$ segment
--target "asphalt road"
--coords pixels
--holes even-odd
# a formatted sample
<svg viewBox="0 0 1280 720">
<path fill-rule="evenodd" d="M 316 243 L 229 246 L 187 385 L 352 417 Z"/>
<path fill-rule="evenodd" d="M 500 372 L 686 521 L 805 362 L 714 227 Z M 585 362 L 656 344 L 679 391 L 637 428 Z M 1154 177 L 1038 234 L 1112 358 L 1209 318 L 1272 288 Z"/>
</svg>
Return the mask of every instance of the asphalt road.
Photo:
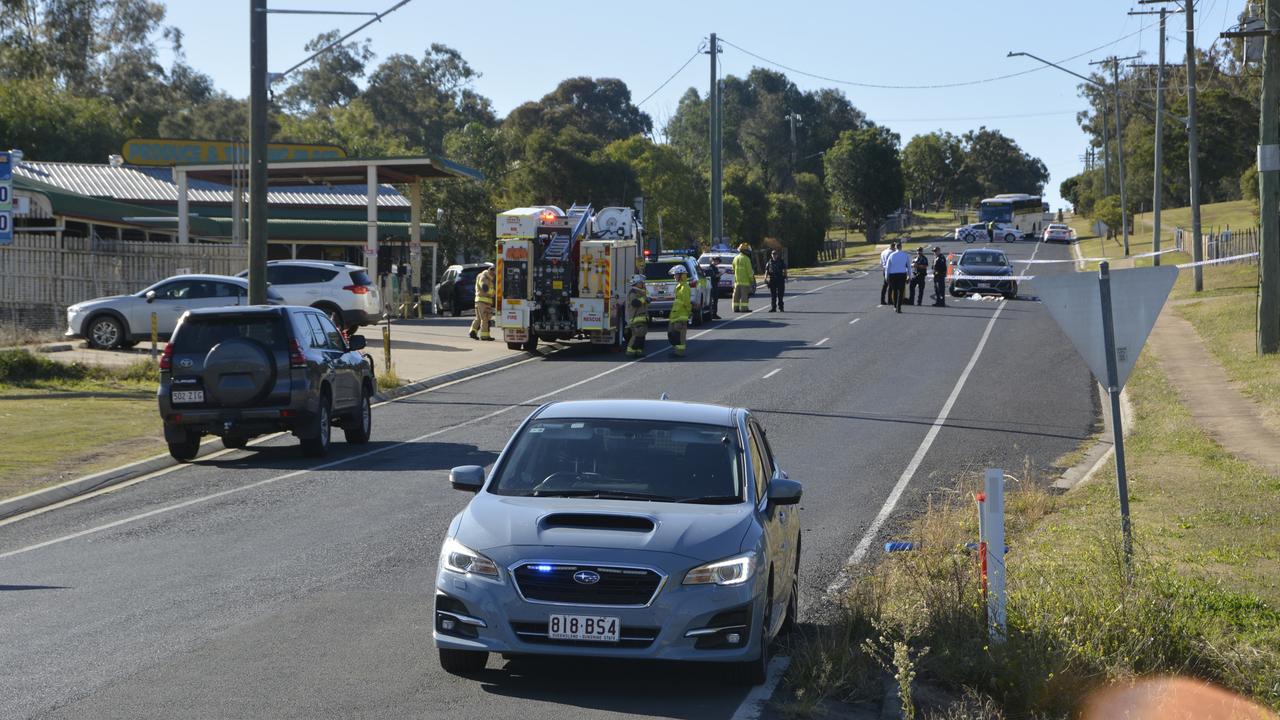
<svg viewBox="0 0 1280 720">
<path fill-rule="evenodd" d="M 1031 299 L 997 302 L 949 299 L 949 307 L 878 308 L 879 277 L 845 276 L 791 281 L 786 313 L 730 316 L 700 336 L 691 330 L 689 358 L 670 360 L 660 324 L 650 335 L 651 356 L 639 362 L 578 347 L 381 406 L 375 412 L 373 442 L 359 449 L 338 442 L 323 463 L 302 458 L 292 437 L 223 455 L 59 509 L 0 526 L 0 717 L 80 718 L 145 717 L 654 717 L 731 718 L 746 690 L 722 684 L 714 667 L 492 658 L 482 678 L 464 681 L 439 670 L 430 638 L 434 567 L 444 530 L 470 496 L 448 489 L 447 470 L 459 464 L 490 464 L 521 419 L 550 399 L 659 397 L 747 406 L 760 414 L 785 470 L 805 484 L 803 594 L 809 618 L 860 543 L 873 552 L 930 491 L 985 467 L 1043 470 L 1089 435 L 1098 412 L 1089 374 L 1046 312 Z M 1015 257 L 1066 258 L 1068 248 L 1025 243 L 999 246 Z M 889 497 L 899 497 L 884 526 L 873 528 Z M 1066 272 L 1070 265 L 1040 265 L 1035 272 Z"/>
</svg>

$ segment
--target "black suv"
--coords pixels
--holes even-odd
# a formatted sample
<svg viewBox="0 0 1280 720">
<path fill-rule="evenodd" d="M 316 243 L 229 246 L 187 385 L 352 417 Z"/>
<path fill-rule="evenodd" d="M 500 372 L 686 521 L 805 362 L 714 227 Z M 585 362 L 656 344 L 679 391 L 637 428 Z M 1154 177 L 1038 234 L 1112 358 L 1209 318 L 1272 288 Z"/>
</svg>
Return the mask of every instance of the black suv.
<svg viewBox="0 0 1280 720">
<path fill-rule="evenodd" d="M 364 336 L 345 337 L 320 309 L 292 306 L 249 306 L 191 310 L 183 315 L 161 357 L 158 402 L 170 454 L 180 462 L 195 458 L 203 434 L 220 435 L 226 448 L 241 448 L 255 435 L 288 430 L 300 439 L 305 455 L 323 456 L 329 449 L 331 425 L 341 426 L 348 443 L 367 443 L 371 429 L 371 401 L 376 389 L 372 359 L 360 352 L 365 346 Z"/>
<path fill-rule="evenodd" d="M 435 288 L 436 315 L 442 315 L 447 311 L 454 317 L 459 316 L 464 310 L 474 310 L 474 296 L 476 279 L 487 266 L 484 262 L 475 264 L 455 265 L 449 267 Z"/>
</svg>

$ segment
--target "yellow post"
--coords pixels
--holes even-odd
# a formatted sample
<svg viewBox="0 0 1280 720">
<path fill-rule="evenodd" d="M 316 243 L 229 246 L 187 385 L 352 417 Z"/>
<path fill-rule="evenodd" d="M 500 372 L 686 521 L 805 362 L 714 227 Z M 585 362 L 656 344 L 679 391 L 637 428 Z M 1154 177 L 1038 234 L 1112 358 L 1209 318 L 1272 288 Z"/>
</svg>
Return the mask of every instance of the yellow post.
<svg viewBox="0 0 1280 720">
<path fill-rule="evenodd" d="M 151 355 L 152 361 L 156 359 L 158 352 L 158 318 L 156 313 L 152 312 L 150 317 L 151 325 Z"/>
<path fill-rule="evenodd" d="M 391 329 L 389 321 L 383 328 L 384 363 L 385 367 L 385 372 L 389 374 L 391 370 Z"/>
</svg>

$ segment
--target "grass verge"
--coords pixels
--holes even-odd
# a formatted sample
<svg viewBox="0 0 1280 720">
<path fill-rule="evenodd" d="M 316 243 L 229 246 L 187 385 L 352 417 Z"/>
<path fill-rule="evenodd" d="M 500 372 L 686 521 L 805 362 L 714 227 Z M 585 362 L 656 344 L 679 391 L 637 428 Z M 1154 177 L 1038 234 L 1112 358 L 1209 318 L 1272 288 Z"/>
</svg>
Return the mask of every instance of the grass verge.
<svg viewBox="0 0 1280 720">
<path fill-rule="evenodd" d="M 147 359 L 125 368 L 113 369 L 61 364 L 24 350 L 0 351 L 0 439 L 0 498 L 19 495 L 70 479 L 163 452 L 164 446 L 155 400 L 158 368 Z"/>
<path fill-rule="evenodd" d="M 1128 445 L 1132 513 L 1136 542 L 1133 582 L 1126 582 L 1118 550 L 1118 514 L 1112 474 L 1104 471 L 1094 482 L 1057 498 L 1026 481 L 1008 490 L 1009 638 L 1003 645 L 988 644 L 976 567 L 972 558 L 953 549 L 977 535 L 971 504 L 946 501 L 932 504 L 911 530 L 924 551 L 890 556 L 870 570 L 841 601 L 838 622 L 810 632 L 794 650 L 788 677 L 794 700 L 783 709 L 797 715 L 815 714 L 831 699 L 846 700 L 879 692 L 866 684 L 884 669 L 917 676 L 916 693 L 905 698 L 914 710 L 937 717 L 1070 717 L 1096 688 L 1149 675 L 1184 675 L 1221 685 L 1280 710 L 1280 479 L 1227 455 L 1197 427 L 1152 358 L 1143 358 L 1129 383 L 1137 419 Z M 961 492 L 977 490 L 977 479 L 960 482 Z"/>
</svg>

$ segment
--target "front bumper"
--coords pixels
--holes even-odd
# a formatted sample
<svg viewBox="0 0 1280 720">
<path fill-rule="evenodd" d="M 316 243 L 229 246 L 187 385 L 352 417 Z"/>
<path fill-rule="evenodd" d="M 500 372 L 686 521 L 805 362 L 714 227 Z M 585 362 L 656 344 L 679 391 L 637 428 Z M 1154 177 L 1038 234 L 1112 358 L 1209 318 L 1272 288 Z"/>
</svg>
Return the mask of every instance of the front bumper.
<svg viewBox="0 0 1280 720">
<path fill-rule="evenodd" d="M 1000 293 L 1012 293 L 1016 291 L 1016 282 L 1011 280 L 998 280 L 1000 281 L 958 279 L 951 282 L 951 291 L 958 293 L 979 293 L 983 292 Z"/>
<path fill-rule="evenodd" d="M 381 320 L 380 316 L 364 309 L 342 310 L 342 317 L 344 326 L 351 327 L 373 325 L 377 324 Z"/>
<path fill-rule="evenodd" d="M 760 635 L 756 625 L 764 606 L 764 588 L 758 577 L 740 586 L 682 586 L 683 572 L 672 574 L 646 607 L 540 603 L 525 600 L 517 590 L 511 575 L 504 569 L 500 582 L 439 569 L 432 638 L 440 648 L 514 654 L 536 654 L 716 662 L 741 662 L 758 655 Z M 618 643 L 549 640 L 545 631 L 551 614 L 562 614 L 616 617 L 619 621 Z M 726 642 L 731 634 L 739 635 L 736 645 Z"/>
</svg>

